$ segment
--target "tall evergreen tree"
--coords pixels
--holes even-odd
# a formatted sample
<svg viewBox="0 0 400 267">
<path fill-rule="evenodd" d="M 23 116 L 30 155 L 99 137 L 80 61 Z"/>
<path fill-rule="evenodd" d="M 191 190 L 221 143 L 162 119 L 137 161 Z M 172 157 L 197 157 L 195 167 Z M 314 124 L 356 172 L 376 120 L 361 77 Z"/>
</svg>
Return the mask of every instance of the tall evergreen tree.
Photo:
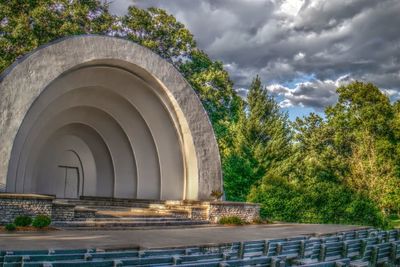
<svg viewBox="0 0 400 267">
<path fill-rule="evenodd" d="M 252 186 L 256 185 L 266 173 L 274 171 L 275 168 L 280 168 L 283 160 L 287 158 L 290 153 L 290 129 L 287 115 L 281 112 L 279 106 L 275 100 L 262 85 L 260 77 L 256 76 L 253 80 L 249 89 L 247 97 L 247 103 L 244 107 L 235 129 L 235 136 L 234 147 L 231 151 L 224 169 L 229 171 L 224 174 L 226 192 L 228 199 L 245 201 Z"/>
<path fill-rule="evenodd" d="M 283 113 L 273 96 L 269 94 L 265 87 L 263 87 L 259 76 L 256 76 L 252 82 L 247 97 L 247 118 L 240 127 L 244 138 L 244 145 L 258 162 L 259 167 L 265 173 L 277 163 L 287 158 L 290 152 L 290 146 L 291 132 L 288 119 L 287 114 Z"/>
</svg>

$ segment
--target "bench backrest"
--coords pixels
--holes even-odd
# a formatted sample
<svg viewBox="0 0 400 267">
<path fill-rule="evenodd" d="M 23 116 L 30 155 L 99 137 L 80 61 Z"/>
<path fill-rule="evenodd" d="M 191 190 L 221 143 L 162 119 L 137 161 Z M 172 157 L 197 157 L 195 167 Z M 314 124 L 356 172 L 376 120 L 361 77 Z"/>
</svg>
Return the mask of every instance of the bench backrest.
<svg viewBox="0 0 400 267">
<path fill-rule="evenodd" d="M 169 249 L 155 250 L 157 249 L 139 251 L 139 256 L 144 258 L 145 257 L 155 257 L 166 256 L 185 255 L 190 254 L 190 250 L 188 249 L 183 248 L 181 249 Z"/>
<path fill-rule="evenodd" d="M 122 259 L 120 261 L 123 266 L 135 266 L 139 265 L 140 266 L 145 265 L 143 266 L 150 265 L 148 266 L 161 265 L 172 265 L 174 262 L 174 257 L 172 256 L 165 256 L 161 257 L 152 257 L 142 258 Z"/>
<path fill-rule="evenodd" d="M 372 259 L 371 264 L 372 262 L 373 266 L 376 266 L 381 263 L 387 263 L 391 262 L 392 246 L 392 244 L 390 243 L 381 243 L 383 244 L 375 245 L 373 248 L 372 255 Z"/>
<path fill-rule="evenodd" d="M 112 267 L 123 266 L 116 263 L 119 261 L 111 260 L 107 260 L 103 261 L 76 261 L 64 262 L 66 261 L 59 262 L 39 263 L 24 263 L 23 266 L 26 267 L 41 267 L 45 266 L 52 267 L 78 267 L 76 266 L 83 267 Z"/>
<path fill-rule="evenodd" d="M 369 231 L 366 229 L 362 230 L 360 230 L 356 231 L 356 239 L 361 239 L 368 238 L 369 236 Z"/>
<path fill-rule="evenodd" d="M 272 258 L 263 256 L 255 258 L 240 259 L 238 260 L 233 260 L 227 261 L 220 265 L 221 266 L 231 267 L 235 266 L 263 266 L 267 267 L 272 266 Z M 279 267 L 281 266 L 284 267 L 284 262 L 278 263 L 280 262 L 276 263 L 275 262 L 274 266 Z"/>
<path fill-rule="evenodd" d="M 320 260 L 323 261 L 332 261 L 344 258 L 344 242 L 333 242 L 331 243 L 325 243 L 321 245 L 321 255 Z"/>
<path fill-rule="evenodd" d="M 399 234 L 397 229 L 392 230 L 388 231 L 387 240 L 385 241 L 390 242 L 396 241 L 398 240 L 398 236 Z"/>
<path fill-rule="evenodd" d="M 352 240 L 344 241 L 344 256 L 347 258 L 353 259 L 361 257 L 363 254 L 363 248 L 364 248 L 362 239 L 354 239 L 356 240 Z"/>
<path fill-rule="evenodd" d="M 400 258 L 400 240 L 397 241 L 393 242 L 392 243 L 392 258 L 394 261 L 398 261 Z"/>
<path fill-rule="evenodd" d="M 296 237 L 291 237 L 286 239 L 286 241 L 300 241 L 309 239 L 309 237 L 305 236 L 294 236 Z"/>
<path fill-rule="evenodd" d="M 322 243 L 321 239 L 310 239 L 308 240 L 304 240 L 302 243 L 302 251 L 300 257 L 300 258 L 305 259 L 318 260 L 320 256 L 321 249 L 321 245 Z"/>
<path fill-rule="evenodd" d="M 342 236 L 342 240 L 344 241 L 347 240 L 351 240 L 356 239 L 357 236 L 356 231 L 345 231 L 347 232 L 343 232 L 340 234 L 338 235 Z"/>
<path fill-rule="evenodd" d="M 198 263 L 202 262 L 219 261 L 223 261 L 230 260 L 230 255 L 226 253 L 216 253 L 214 254 L 209 254 L 195 255 L 179 256 L 175 256 L 174 259 L 174 265 L 176 265 L 184 263 L 198 262 Z"/>
<path fill-rule="evenodd" d="M 279 242 L 277 245 L 277 255 L 281 256 L 285 256 L 291 258 L 295 258 L 300 257 L 300 256 L 302 252 L 302 240 L 297 240 L 293 241 Z"/>
<path fill-rule="evenodd" d="M 345 266 L 349 266 L 347 265 L 351 262 L 350 261 L 349 259 L 342 259 L 344 260 L 335 261 L 321 262 L 313 263 L 309 263 L 306 265 L 300 265 L 296 267 L 330 267 Z"/>
<path fill-rule="evenodd" d="M 265 240 L 259 240 L 255 241 L 250 241 L 242 242 L 241 245 L 239 253 L 239 258 L 250 257 L 256 256 L 260 256 L 264 255 L 267 245 L 268 247 L 268 242 Z"/>
<path fill-rule="evenodd" d="M 278 243 L 287 241 L 285 240 L 287 239 L 276 239 L 272 240 L 268 240 L 266 246 L 264 250 L 264 254 L 262 255 L 270 257 L 278 255 L 277 254 L 277 249 Z"/>
<path fill-rule="evenodd" d="M 320 240 L 324 243 L 326 243 L 339 242 L 343 240 L 343 236 L 339 235 L 340 236 L 332 236 L 320 238 L 322 239 Z"/>
</svg>

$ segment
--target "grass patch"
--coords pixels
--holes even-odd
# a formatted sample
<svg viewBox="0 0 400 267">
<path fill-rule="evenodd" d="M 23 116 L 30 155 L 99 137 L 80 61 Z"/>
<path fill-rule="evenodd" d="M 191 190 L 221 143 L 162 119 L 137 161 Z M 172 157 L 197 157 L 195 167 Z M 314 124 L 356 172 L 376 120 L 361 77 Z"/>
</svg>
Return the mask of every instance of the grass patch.
<svg viewBox="0 0 400 267">
<path fill-rule="evenodd" d="M 237 216 L 223 216 L 225 217 L 221 217 L 218 222 L 219 224 L 228 225 L 243 225 L 247 223 L 239 217 Z"/>
<path fill-rule="evenodd" d="M 400 228 L 400 217 L 398 215 L 394 214 L 393 214 L 389 216 L 388 217 L 388 218 L 390 221 L 391 226 L 395 228 Z"/>
</svg>

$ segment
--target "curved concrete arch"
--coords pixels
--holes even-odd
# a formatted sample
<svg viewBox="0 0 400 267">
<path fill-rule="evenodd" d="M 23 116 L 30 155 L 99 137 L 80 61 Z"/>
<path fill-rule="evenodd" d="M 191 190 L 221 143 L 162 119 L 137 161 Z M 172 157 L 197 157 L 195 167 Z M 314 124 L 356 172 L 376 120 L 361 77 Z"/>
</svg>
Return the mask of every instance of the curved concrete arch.
<svg viewBox="0 0 400 267">
<path fill-rule="evenodd" d="M 4 72 L 0 78 L 0 96 L 2 100 L 0 107 L 1 114 L 0 121 L 0 141 L 4 144 L 0 149 L 0 183 L 4 183 L 8 171 L 7 191 L 13 192 L 12 180 L 14 165 L 18 165 L 18 153 L 12 151 L 22 151 L 18 136 L 29 136 L 32 127 L 23 127 L 33 122 L 28 119 L 35 106 L 42 107 L 42 111 L 52 102 L 44 96 L 55 94 L 55 99 L 63 95 L 66 91 L 90 87 L 102 88 L 126 100 L 143 120 L 149 130 L 146 135 L 154 142 L 156 151 L 152 155 L 157 154 L 159 163 L 152 166 L 160 169 L 158 189 L 144 178 L 139 179 L 137 190 L 141 187 L 141 180 L 147 189 L 138 190 L 135 196 L 123 192 L 125 188 L 117 189 L 119 196 L 143 198 L 147 196 L 146 190 L 159 190 L 158 199 L 208 199 L 211 190 L 222 189 L 220 161 L 217 144 L 208 118 L 196 94 L 175 68 L 164 60 L 147 49 L 126 40 L 100 36 L 78 36 L 64 39 L 38 49 Z M 133 127 L 123 122 L 128 113 L 126 107 L 116 108 L 107 110 L 118 122 L 119 131 L 127 134 L 126 145 L 136 152 L 140 150 L 140 155 L 147 151 L 144 148 L 140 149 L 134 139 Z M 67 90 L 57 95 L 57 83 L 66 85 Z M 152 164 L 136 170 L 147 172 Z M 83 100 L 75 107 L 89 104 Z M 69 153 L 65 153 L 65 158 L 74 158 Z M 116 167 L 115 172 L 121 171 L 120 167 Z M 80 79 L 71 79 L 74 75 Z M 71 120 L 67 123 L 80 122 Z M 94 99 L 92 96 L 84 99 Z M 94 120 L 101 120 L 100 116 Z M 100 110 L 108 108 L 103 106 Z M 98 102 L 92 106 L 98 106 Z M 29 180 L 33 177 L 25 177 Z"/>
<path fill-rule="evenodd" d="M 18 142 L 18 139 L 26 139 L 33 126 L 41 128 L 46 128 L 38 122 L 38 117 L 42 120 L 57 113 L 61 110 L 80 105 L 97 107 L 105 111 L 115 119 L 124 130 L 131 142 L 131 147 L 136 150 L 135 155 L 137 169 L 138 193 L 137 198 L 152 199 L 182 199 L 184 194 L 183 163 L 181 147 L 179 137 L 175 131 L 173 123 L 166 114 L 162 105 L 158 103 L 158 98 L 147 88 L 134 78 L 134 81 L 128 72 L 102 67 L 93 66 L 79 69 L 64 75 L 55 81 L 42 93 L 40 97 L 31 108 L 26 118 L 27 123 L 22 124 L 16 143 L 13 154 L 21 155 L 20 148 L 23 147 L 23 142 Z M 160 194 L 155 196 L 154 187 L 160 187 Z M 16 166 L 11 165 L 9 173 L 13 173 Z M 135 86 L 124 87 L 133 82 Z M 140 134 L 138 130 L 149 130 Z M 120 112 L 125 107 L 125 114 Z M 87 87 L 75 88 L 80 85 Z M 87 77 L 97 77 L 94 80 Z M 135 143 L 132 139 L 139 139 Z M 109 82 L 115 80 L 119 82 Z M 118 83 L 123 83 L 119 87 Z M 154 163 L 159 160 L 159 164 Z M 141 115 L 152 113 L 148 115 Z"/>
<path fill-rule="evenodd" d="M 33 135 L 32 128 L 46 129 L 46 131 L 52 131 L 48 125 L 52 119 L 54 121 L 54 116 L 64 110 L 68 110 L 74 107 L 84 106 L 87 107 L 98 108 L 114 119 L 123 130 L 128 139 L 133 150 L 137 168 L 137 180 L 143 179 L 147 178 L 147 186 L 152 186 L 149 188 L 143 188 L 138 182 L 138 193 L 141 192 L 137 197 L 146 199 L 159 198 L 159 193 L 155 194 L 154 189 L 160 182 L 159 172 L 157 163 L 158 159 L 157 152 L 150 132 L 146 124 L 137 111 L 122 97 L 104 88 L 93 87 L 85 88 L 72 89 L 54 100 L 44 109 L 39 112 L 31 112 L 31 114 L 37 114 L 36 118 L 29 118 L 32 125 L 23 125 L 26 127 L 30 126 L 30 130 L 25 130 L 31 136 Z M 24 153 L 21 151 L 14 151 L 20 155 Z M 14 164 L 13 168 L 17 168 L 17 164 Z M 43 134 L 39 134 L 42 139 Z M 153 182 L 148 181 L 153 178 Z M 142 169 L 142 173 L 138 172 Z M 16 146 L 15 150 L 19 149 Z M 129 120 L 125 120 L 129 117 Z"/>
<path fill-rule="evenodd" d="M 83 195 L 90 196 L 97 196 L 112 197 L 114 193 L 114 167 L 112 163 L 110 150 L 100 134 L 94 129 L 87 125 L 80 123 L 71 123 L 59 129 L 55 133 L 55 135 L 66 136 L 71 135 L 79 138 L 86 144 L 93 157 L 94 166 L 95 170 L 91 176 L 90 173 L 90 169 L 87 165 L 85 166 L 84 177 L 82 185 Z M 85 156 L 83 152 L 78 154 L 81 156 Z M 88 157 L 91 155 L 85 155 Z M 38 194 L 40 191 L 37 191 Z M 89 161 L 91 161 L 90 157 Z"/>
<path fill-rule="evenodd" d="M 60 144 L 64 138 L 68 141 L 72 138 L 76 139 L 73 144 L 69 143 L 67 148 L 78 152 L 85 166 L 85 170 L 81 169 L 82 175 L 81 191 L 84 195 L 93 196 L 97 196 L 112 197 L 114 190 L 112 181 L 109 181 L 109 177 L 113 177 L 113 168 L 110 152 L 98 132 L 87 125 L 79 123 L 72 123 L 59 128 L 48 140 L 49 147 L 42 147 L 42 149 L 50 148 L 50 150 L 60 149 Z M 38 161 L 49 165 L 43 167 L 33 164 L 27 167 L 35 168 L 34 174 L 31 180 L 32 182 L 31 186 L 34 193 L 43 193 L 48 194 L 52 192 L 48 188 L 53 186 L 51 184 L 46 186 L 49 181 L 48 176 L 60 171 L 58 168 L 51 170 L 51 164 L 48 164 L 48 160 L 38 159 Z M 40 153 L 41 157 L 52 156 L 52 153 Z M 38 174 L 38 170 L 42 170 L 46 173 L 44 175 Z M 81 143 L 74 147 L 77 141 Z M 56 191 L 51 194 L 57 194 Z M 36 181 L 38 179 L 43 181 Z"/>
<path fill-rule="evenodd" d="M 52 139 L 47 148 L 52 152 L 42 151 L 40 160 L 38 160 L 38 165 L 32 166 L 34 168 L 32 177 L 30 186 L 34 186 L 27 191 L 30 192 L 45 194 L 53 194 L 61 197 L 65 197 L 64 189 L 56 186 L 60 184 L 65 184 L 65 180 L 61 181 L 57 181 L 57 179 L 65 179 L 65 166 L 72 166 L 76 168 L 78 174 L 76 184 L 77 188 L 76 192 L 79 196 L 84 190 L 84 178 L 88 181 L 96 180 L 96 174 L 93 155 L 84 141 L 79 137 L 71 135 L 65 135 Z M 85 172 L 84 170 L 83 166 L 85 166 Z"/>
<path fill-rule="evenodd" d="M 17 177 L 26 179 L 31 177 L 32 173 L 25 173 L 27 164 L 36 164 L 34 159 L 40 157 L 37 153 L 47 142 L 53 132 L 60 128 L 70 124 L 81 124 L 86 125 L 96 131 L 106 145 L 110 154 L 111 163 L 114 168 L 114 172 L 113 177 L 108 177 L 109 181 L 114 180 L 113 185 L 114 189 L 113 196 L 124 198 L 135 198 L 137 193 L 136 172 L 136 165 L 134 156 L 125 133 L 119 125 L 110 115 L 99 109 L 91 107 L 80 106 L 64 110 L 49 120 L 43 123 L 43 127 L 35 128 L 31 133 L 31 137 L 25 145 L 21 153 L 21 160 L 18 167 Z M 158 196 L 159 192 L 154 194 Z"/>
</svg>

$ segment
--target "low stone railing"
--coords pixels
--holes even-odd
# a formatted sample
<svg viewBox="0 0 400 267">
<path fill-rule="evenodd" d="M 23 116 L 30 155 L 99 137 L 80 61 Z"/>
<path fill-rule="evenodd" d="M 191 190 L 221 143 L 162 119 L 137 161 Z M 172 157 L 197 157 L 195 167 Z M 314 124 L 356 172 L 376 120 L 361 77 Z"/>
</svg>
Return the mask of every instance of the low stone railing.
<svg viewBox="0 0 400 267">
<path fill-rule="evenodd" d="M 259 204 L 253 203 L 238 202 L 220 201 L 166 201 L 165 205 L 170 209 L 182 209 L 187 210 L 190 218 L 196 220 L 207 220 L 213 223 L 217 223 L 220 218 L 228 216 L 236 216 L 247 222 L 252 222 L 260 217 L 260 208 Z"/>
<path fill-rule="evenodd" d="M 53 201 L 55 198 L 52 196 L 41 195 L 31 194 L 16 194 L 0 193 L 0 225 L 8 223 L 13 221 L 15 217 L 22 215 L 33 216 L 40 214 L 46 215 L 52 217 Z"/>
<path fill-rule="evenodd" d="M 260 217 L 260 208 L 259 204 L 252 203 L 238 202 L 221 202 L 218 201 L 214 202 L 209 202 L 208 216 L 208 220 L 215 223 L 222 217 L 231 216 L 236 216 L 247 222 L 252 222 Z"/>
</svg>

